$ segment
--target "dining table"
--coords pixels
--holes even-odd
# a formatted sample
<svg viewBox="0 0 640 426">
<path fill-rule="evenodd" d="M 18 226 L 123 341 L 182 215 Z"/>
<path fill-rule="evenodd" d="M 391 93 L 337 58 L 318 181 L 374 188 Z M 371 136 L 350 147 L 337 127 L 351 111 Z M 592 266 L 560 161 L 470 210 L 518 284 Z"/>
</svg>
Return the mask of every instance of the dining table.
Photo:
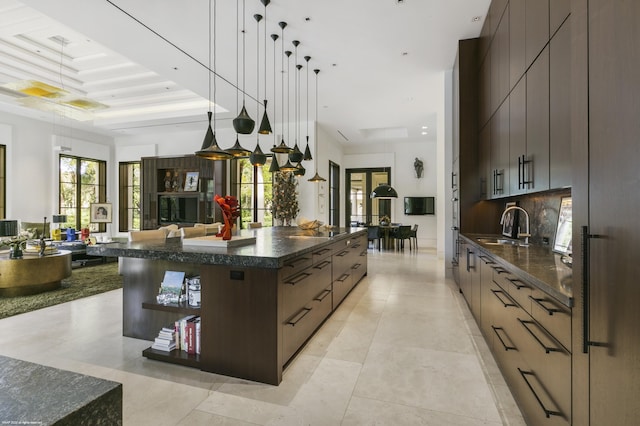
<svg viewBox="0 0 640 426">
<path fill-rule="evenodd" d="M 393 236 L 396 230 L 400 228 L 400 224 L 391 224 L 387 225 L 379 225 L 379 228 L 382 232 L 382 237 L 384 241 L 383 248 L 387 250 L 395 248 L 395 237 Z"/>
</svg>

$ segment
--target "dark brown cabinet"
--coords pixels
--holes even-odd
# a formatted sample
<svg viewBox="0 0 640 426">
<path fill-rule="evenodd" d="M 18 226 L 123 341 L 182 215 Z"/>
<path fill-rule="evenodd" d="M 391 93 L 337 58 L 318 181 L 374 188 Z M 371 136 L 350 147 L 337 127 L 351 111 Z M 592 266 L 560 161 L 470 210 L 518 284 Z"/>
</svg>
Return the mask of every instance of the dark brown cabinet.
<svg viewBox="0 0 640 426">
<path fill-rule="evenodd" d="M 509 5 L 509 11 L 510 17 L 509 24 L 509 48 L 510 88 L 514 88 L 523 76 L 526 70 L 525 33 L 525 0 L 510 0 Z"/>
<path fill-rule="evenodd" d="M 509 173 L 509 145 L 510 141 L 509 126 L 509 108 L 510 102 L 508 98 L 500 107 L 491 119 L 491 126 L 490 130 L 491 138 L 491 159 L 490 194 L 491 198 L 500 198 L 509 195 L 510 178 Z"/>
<path fill-rule="evenodd" d="M 502 14 L 496 17 L 499 21 L 493 40 L 491 47 L 491 109 L 493 113 L 502 103 L 508 95 L 510 87 L 509 46 L 509 7 L 507 6 Z"/>
<path fill-rule="evenodd" d="M 549 50 L 547 46 L 542 52 L 526 73 L 526 136 L 526 152 L 521 154 L 521 162 L 522 186 L 529 192 L 537 192 L 549 189 L 549 67 Z"/>
<path fill-rule="evenodd" d="M 549 0 L 549 20 L 550 36 L 553 37 L 555 33 L 565 21 L 570 14 L 571 0 Z"/>
<path fill-rule="evenodd" d="M 550 104 L 549 143 L 549 170 L 550 188 L 555 189 L 571 186 L 571 120 L 570 113 L 571 43 L 570 18 L 568 18 L 551 39 L 549 49 L 550 60 L 549 83 Z"/>
<path fill-rule="evenodd" d="M 512 91 L 509 99 L 510 103 L 509 150 L 510 155 L 509 162 L 509 188 L 508 195 L 514 195 L 526 193 L 526 187 L 523 183 L 523 169 L 522 158 L 527 156 L 527 108 L 526 104 L 527 94 L 527 80 L 524 76 L 518 83 Z"/>
<path fill-rule="evenodd" d="M 531 66 L 534 62 L 549 40 L 549 1 L 545 0 L 525 0 L 525 44 L 526 66 Z"/>
</svg>

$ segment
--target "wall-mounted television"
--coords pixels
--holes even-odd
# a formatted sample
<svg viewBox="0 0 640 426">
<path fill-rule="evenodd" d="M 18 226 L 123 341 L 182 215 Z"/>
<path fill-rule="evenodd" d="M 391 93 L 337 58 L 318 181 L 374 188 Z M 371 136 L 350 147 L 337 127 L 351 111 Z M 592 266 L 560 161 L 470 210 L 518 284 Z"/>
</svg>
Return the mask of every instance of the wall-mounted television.
<svg viewBox="0 0 640 426">
<path fill-rule="evenodd" d="M 431 215 L 435 214 L 435 197 L 404 197 L 404 215 Z"/>
</svg>

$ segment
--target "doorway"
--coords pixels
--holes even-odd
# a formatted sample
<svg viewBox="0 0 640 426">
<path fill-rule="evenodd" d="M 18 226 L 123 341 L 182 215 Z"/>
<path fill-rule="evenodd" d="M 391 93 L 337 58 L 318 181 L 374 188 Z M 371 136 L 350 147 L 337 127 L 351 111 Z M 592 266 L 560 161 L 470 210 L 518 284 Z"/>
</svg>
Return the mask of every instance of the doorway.
<svg viewBox="0 0 640 426">
<path fill-rule="evenodd" d="M 357 226 L 363 226 L 369 224 L 378 224 L 381 216 L 386 216 L 391 217 L 391 200 L 387 199 L 371 199 L 369 196 L 374 188 L 381 184 L 391 184 L 390 179 L 390 169 L 386 168 L 366 168 L 362 169 L 346 169 L 346 180 L 345 221 L 346 225 Z"/>
</svg>

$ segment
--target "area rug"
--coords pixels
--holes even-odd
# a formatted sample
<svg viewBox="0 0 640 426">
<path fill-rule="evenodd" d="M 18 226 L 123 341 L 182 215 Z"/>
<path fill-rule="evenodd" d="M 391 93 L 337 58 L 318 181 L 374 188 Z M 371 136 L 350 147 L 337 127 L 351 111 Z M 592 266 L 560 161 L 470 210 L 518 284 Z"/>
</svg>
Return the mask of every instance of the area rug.
<svg viewBox="0 0 640 426">
<path fill-rule="evenodd" d="M 122 278 L 118 273 L 118 262 L 113 262 L 104 264 L 73 269 L 72 274 L 69 278 L 62 280 L 61 287 L 62 288 L 34 295 L 0 298 L 0 319 L 42 308 L 117 289 L 122 287 Z"/>
</svg>

